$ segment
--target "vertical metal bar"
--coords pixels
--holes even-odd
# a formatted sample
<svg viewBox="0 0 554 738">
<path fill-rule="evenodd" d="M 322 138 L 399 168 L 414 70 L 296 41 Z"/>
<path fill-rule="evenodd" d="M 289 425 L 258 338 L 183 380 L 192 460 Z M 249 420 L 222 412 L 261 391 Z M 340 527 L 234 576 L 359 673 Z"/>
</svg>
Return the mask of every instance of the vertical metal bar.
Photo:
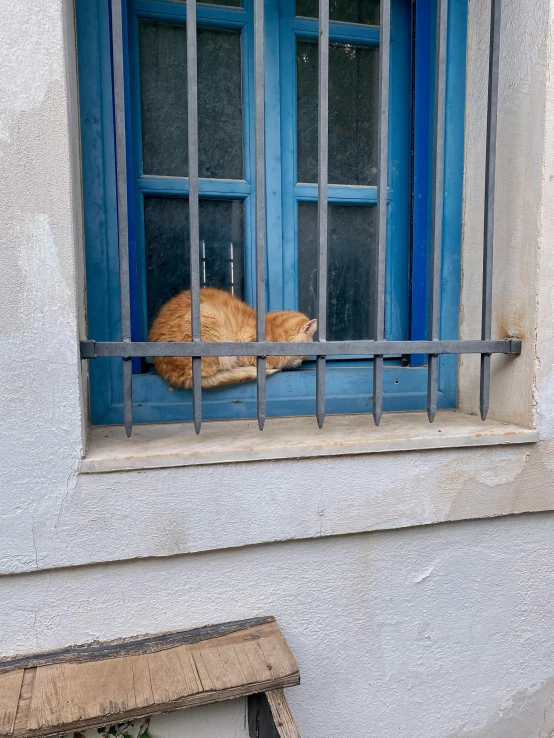
<svg viewBox="0 0 554 738">
<path fill-rule="evenodd" d="M 379 80 L 379 118 L 378 186 L 378 235 L 376 248 L 373 303 L 374 309 L 374 340 L 384 340 L 385 334 L 386 260 L 387 220 L 388 166 L 388 135 L 390 56 L 390 0 L 381 0 L 380 15 Z M 381 420 L 383 401 L 383 355 L 374 355 L 373 391 L 373 412 L 374 422 L 378 426 Z"/>
<path fill-rule="evenodd" d="M 115 131 L 117 196 L 118 230 L 119 264 L 121 315 L 121 333 L 123 342 L 131 342 L 130 286 L 129 277 L 129 244 L 128 221 L 126 146 L 125 100 L 123 46 L 123 9 L 121 0 L 111 0 L 111 22 L 113 65 L 113 84 Z M 123 404 L 124 424 L 127 437 L 132 435 L 132 360 L 123 358 Z"/>
<path fill-rule="evenodd" d="M 317 295 L 318 307 L 317 314 L 319 343 L 327 341 L 327 292 L 328 244 L 328 101 L 329 79 L 329 0 L 319 0 L 318 89 L 318 232 Z M 325 383 L 326 361 L 325 355 L 318 355 L 316 362 L 316 415 L 319 428 L 323 426 L 325 415 Z"/>
<path fill-rule="evenodd" d="M 231 293 L 234 297 L 235 292 L 235 288 L 234 265 L 234 246 L 232 240 L 230 243 L 230 273 L 231 289 Z"/>
<path fill-rule="evenodd" d="M 187 106 L 188 130 L 189 199 L 190 286 L 191 290 L 191 318 L 192 342 L 201 342 L 200 290 L 200 265 L 198 167 L 198 111 L 197 88 L 197 41 L 196 0 L 187 0 L 186 30 L 187 34 Z M 196 433 L 200 433 L 202 417 L 202 390 L 201 357 L 192 357 L 193 420 Z"/>
<path fill-rule="evenodd" d="M 491 340 L 492 331 L 493 250 L 494 230 L 496 153 L 499 79 L 500 31 L 501 15 L 501 0 L 491 0 L 491 11 L 489 65 L 486 155 L 485 192 L 485 211 L 484 234 L 482 312 L 482 325 L 481 336 L 482 340 Z M 491 354 L 481 354 L 480 396 L 480 412 L 482 420 L 486 419 L 489 410 L 490 394 Z"/>
<path fill-rule="evenodd" d="M 430 340 L 440 340 L 440 309 L 442 257 L 444 160 L 445 138 L 446 72 L 448 13 L 448 0 L 439 0 L 438 9 L 436 51 L 434 129 L 433 219 L 432 226 L 429 334 Z M 433 422 L 436 414 L 438 401 L 439 358 L 437 354 L 430 354 L 428 361 L 428 385 L 427 410 L 429 421 Z"/>
<path fill-rule="evenodd" d="M 255 212 L 256 248 L 256 331 L 258 341 L 266 341 L 265 251 L 265 93 L 264 54 L 264 0 L 255 0 L 254 9 L 254 54 L 255 84 Z M 259 430 L 263 430 L 266 417 L 266 357 L 257 357 L 257 414 Z"/>
</svg>

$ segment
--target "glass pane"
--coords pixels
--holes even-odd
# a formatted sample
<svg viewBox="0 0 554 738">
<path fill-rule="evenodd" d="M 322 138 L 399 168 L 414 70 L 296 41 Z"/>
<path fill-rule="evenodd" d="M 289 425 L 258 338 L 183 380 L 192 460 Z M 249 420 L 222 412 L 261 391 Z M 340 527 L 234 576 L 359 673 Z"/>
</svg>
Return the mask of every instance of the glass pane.
<svg viewBox="0 0 554 738">
<path fill-rule="evenodd" d="M 188 201 L 183 199 L 146 197 L 144 202 L 147 312 L 149 327 L 162 305 L 179 292 L 190 287 L 190 253 Z M 224 289 L 244 300 L 244 233 L 242 201 L 200 200 L 200 251 L 201 285 Z"/>
<path fill-rule="evenodd" d="M 376 240 L 377 214 L 375 207 L 329 206 L 328 275 L 328 291 L 327 330 L 328 340 L 355 340 L 370 339 L 374 337 L 372 318 L 371 289 Z M 299 305 L 300 310 L 310 317 L 316 317 L 317 279 L 317 205 L 299 203 L 298 210 Z"/>
<path fill-rule="evenodd" d="M 331 20 L 370 25 L 379 25 L 380 21 L 380 5 L 379 0 L 330 0 L 329 14 Z M 306 17 L 319 17 L 319 5 L 318 0 L 296 0 L 296 15 Z"/>
<path fill-rule="evenodd" d="M 139 25 L 143 162 L 144 174 L 172 176 L 188 176 L 188 155 L 186 29 L 184 25 L 179 26 L 141 21 Z M 241 52 L 240 31 L 198 28 L 198 106 L 199 128 L 199 177 L 243 179 L 243 134 L 242 111 Z"/>
<path fill-rule="evenodd" d="M 378 95 L 378 49 L 331 43 L 329 62 L 329 182 L 335 184 L 366 185 L 376 185 L 377 165 Z M 318 42 L 299 40 L 297 44 L 297 130 L 298 182 L 317 182 L 318 108 Z"/>
</svg>

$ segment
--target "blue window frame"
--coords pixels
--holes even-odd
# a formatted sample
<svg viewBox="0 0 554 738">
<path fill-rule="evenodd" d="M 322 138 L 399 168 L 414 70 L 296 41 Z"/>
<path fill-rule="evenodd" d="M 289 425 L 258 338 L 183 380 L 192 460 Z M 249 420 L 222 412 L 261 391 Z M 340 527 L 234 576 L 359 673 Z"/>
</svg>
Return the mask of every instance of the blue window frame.
<svg viewBox="0 0 554 738">
<path fill-rule="evenodd" d="M 392 0 L 386 335 L 388 339 L 425 338 L 429 264 L 432 120 L 436 0 Z M 317 197 L 317 184 L 299 180 L 297 143 L 298 53 L 310 60 L 310 42 L 317 39 L 317 18 L 295 17 L 295 0 L 266 0 L 266 127 L 267 309 L 304 309 L 307 294 L 299 294 L 302 267 L 298 238 L 306 240 Z M 85 218 L 88 336 L 97 340 L 118 340 L 120 332 L 114 137 L 109 11 L 109 0 L 76 0 Z M 186 23 L 186 3 L 182 0 L 127 0 L 125 70 L 127 81 L 130 248 L 133 340 L 145 340 L 150 319 L 147 292 L 148 267 L 147 228 L 153 233 L 152 212 L 169 231 L 176 211 L 186 210 L 187 176 L 143 172 L 143 150 L 141 92 L 141 24 L 178 28 Z M 242 217 L 239 234 L 245 300 L 253 304 L 254 245 L 253 108 L 253 0 L 242 0 L 242 7 L 236 7 L 226 4 L 198 4 L 198 28 L 239 36 L 242 125 L 242 177 L 235 179 L 205 177 L 200 180 L 201 206 L 210 211 L 210 221 Z M 467 0 L 449 0 L 449 14 L 443 268 L 442 283 L 442 338 L 457 338 L 459 298 Z M 189 421 L 192 415 L 190 392 L 169 389 L 147 361 L 133 361 L 134 422 Z M 328 361 L 326 411 L 330 413 L 371 412 L 372 362 L 360 357 Z M 419 410 L 425 408 L 427 373 L 422 356 L 388 358 L 384 375 L 384 410 Z M 299 370 L 278 373 L 267 382 L 269 416 L 309 414 L 315 410 L 315 367 L 307 360 Z M 103 358 L 90 363 L 91 417 L 93 424 L 122 423 L 121 362 Z M 256 396 L 254 383 L 203 392 L 203 416 L 207 419 L 255 416 Z M 369 217 L 376 202 L 376 186 L 361 184 L 330 184 L 330 205 L 350 208 L 346 218 Z M 330 42 L 342 48 L 377 49 L 379 42 L 378 26 L 330 21 Z M 453 407 L 456 401 L 457 357 L 441 357 L 439 407 Z"/>
</svg>

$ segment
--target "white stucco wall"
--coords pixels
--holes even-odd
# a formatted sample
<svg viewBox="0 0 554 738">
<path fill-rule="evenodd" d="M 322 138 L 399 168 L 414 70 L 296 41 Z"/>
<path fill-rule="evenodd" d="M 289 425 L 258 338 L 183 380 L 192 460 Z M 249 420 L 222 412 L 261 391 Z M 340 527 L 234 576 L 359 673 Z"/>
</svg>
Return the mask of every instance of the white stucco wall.
<svg viewBox="0 0 554 738">
<path fill-rule="evenodd" d="M 433 527 L 258 546 L 237 550 L 61 570 L 5 578 L 2 601 L 11 605 L 0 609 L 0 634 L 12 651 L 48 649 L 67 642 L 113 638 L 133 632 L 152 632 L 274 612 L 301 666 L 302 683 L 287 692 L 302 736 L 324 738 L 355 736 L 418 738 L 525 738 L 550 736 L 554 728 L 554 712 L 548 709 L 554 695 L 553 582 L 554 570 L 553 518 L 552 514 L 442 525 Z M 507 718 L 518 713 L 527 731 Z M 203 733 L 185 734 L 191 738 L 205 738 Z"/>
<path fill-rule="evenodd" d="M 495 303 L 495 330 L 524 338 L 524 357 L 495 362 L 492 415 L 540 429 L 542 441 L 531 446 L 433 451 L 86 475 L 75 473 L 84 447 L 85 413 L 77 338 L 83 322 L 83 285 L 74 46 L 71 0 L 3 0 L 0 11 L 0 489 L 0 655 L 274 613 L 301 664 L 302 684 L 289 695 L 303 736 L 371 735 L 377 738 L 520 738 L 553 734 L 554 669 L 552 629 L 554 612 L 554 385 L 554 191 L 554 97 L 552 93 L 553 1 L 525 0 L 504 5 Z M 462 335 L 478 335 L 479 306 L 473 297 L 480 278 L 486 2 L 470 0 L 467 142 L 464 230 Z M 243 703 L 160 720 L 154 738 L 185 734 L 193 738 L 243 738 Z M 459 391 L 463 409 L 475 411 L 476 359 L 468 359 Z"/>
</svg>

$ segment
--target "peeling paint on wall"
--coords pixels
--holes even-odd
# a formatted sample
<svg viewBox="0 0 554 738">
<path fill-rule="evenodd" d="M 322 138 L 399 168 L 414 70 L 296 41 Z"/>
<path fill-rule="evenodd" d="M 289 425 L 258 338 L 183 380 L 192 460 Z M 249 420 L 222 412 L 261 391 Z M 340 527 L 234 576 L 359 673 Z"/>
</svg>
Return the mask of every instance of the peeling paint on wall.
<svg viewBox="0 0 554 738">
<path fill-rule="evenodd" d="M 2 71 L 0 78 L 0 141 L 10 142 L 10 126 L 18 114 L 39 107 L 43 102 L 49 83 L 61 77 L 60 70 L 64 54 L 62 13 L 64 9 L 61 3 L 45 2 L 38 4 L 29 0 L 18 0 L 14 2 L 9 0 L 0 4 L 0 23 L 4 52 L 0 51 L 0 64 Z"/>
<path fill-rule="evenodd" d="M 475 730 L 468 730 L 462 729 L 450 734 L 448 738 L 521 738 L 535 736 L 539 738 L 551 738 L 554 734 L 554 677 L 551 677 L 538 686 L 515 693 L 510 700 L 509 705 L 503 708 L 490 718 L 485 725 Z"/>
</svg>

